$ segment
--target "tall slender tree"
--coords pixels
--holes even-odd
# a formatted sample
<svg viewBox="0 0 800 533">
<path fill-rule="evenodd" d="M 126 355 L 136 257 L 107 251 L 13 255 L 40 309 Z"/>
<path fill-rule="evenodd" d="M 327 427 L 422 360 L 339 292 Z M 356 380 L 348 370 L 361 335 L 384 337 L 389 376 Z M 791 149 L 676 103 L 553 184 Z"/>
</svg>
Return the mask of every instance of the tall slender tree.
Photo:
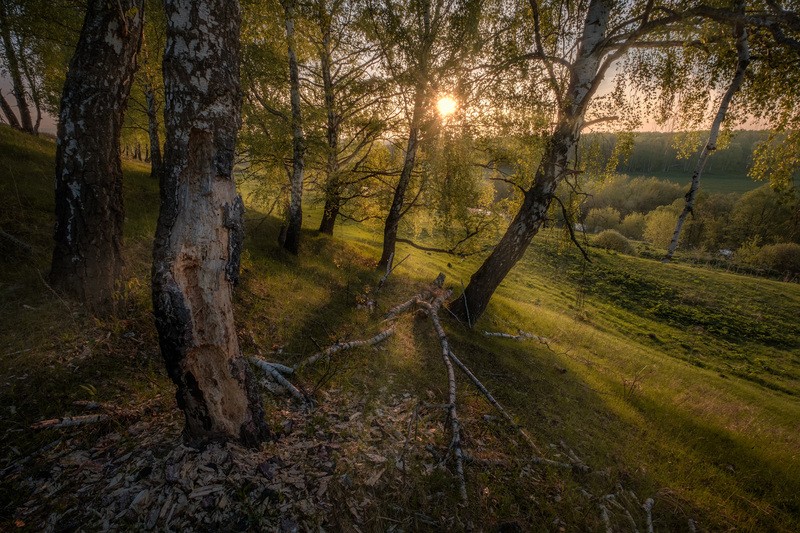
<svg viewBox="0 0 800 533">
<path fill-rule="evenodd" d="M 56 156 L 56 183 L 55 190 L 56 212 L 55 240 L 50 277 L 53 286 L 83 301 L 91 311 L 102 314 L 112 310 L 116 283 L 123 267 L 122 244 L 124 213 L 122 190 L 122 172 L 119 151 L 119 141 L 125 108 L 135 71 L 143 24 L 143 0 L 121 0 L 115 4 L 103 0 L 91 0 L 88 5 L 79 41 L 70 65 L 61 100 Z"/>
<path fill-rule="evenodd" d="M 406 196 L 415 167 L 421 132 L 425 121 L 431 115 L 434 93 L 439 83 L 450 70 L 461 64 L 462 54 L 468 51 L 472 33 L 479 17 L 479 2 L 451 0 L 413 0 L 407 3 L 394 0 L 376 0 L 369 4 L 368 15 L 372 22 L 371 31 L 382 52 L 384 68 L 400 89 L 407 118 L 408 130 L 402 167 L 385 221 L 382 253 L 377 266 L 379 270 L 385 269 L 394 255 L 400 221 L 410 208 Z"/>
<path fill-rule="evenodd" d="M 229 439 L 256 446 L 268 435 L 261 402 L 248 365 L 240 351 L 233 315 L 232 292 L 238 278 L 243 232 L 243 204 L 233 180 L 234 153 L 240 118 L 241 99 L 239 69 L 241 16 L 237 0 L 165 0 L 168 28 L 164 64 L 166 141 L 161 186 L 161 204 L 155 242 L 152 278 L 153 303 L 161 350 L 170 377 L 177 386 L 177 401 L 185 416 L 184 439 L 195 446 L 214 439 Z"/>
<path fill-rule="evenodd" d="M 290 198 L 285 231 L 280 236 L 282 247 L 296 255 L 299 251 L 299 247 L 302 224 L 302 198 L 304 179 L 306 141 L 303 129 L 303 122 L 301 106 L 300 79 L 295 31 L 297 12 L 297 0 L 281 0 L 281 4 L 284 10 L 289 72 L 289 83 L 291 111 L 292 145 L 292 166 L 290 178 Z"/>
<path fill-rule="evenodd" d="M 748 33 L 745 24 L 740 22 L 735 25 L 734 30 L 736 37 L 737 58 L 735 72 L 727 89 L 722 95 L 706 142 L 701 152 L 691 179 L 690 188 L 686 194 L 684 207 L 679 215 L 673 235 L 664 258 L 664 262 L 670 262 L 677 248 L 684 223 L 689 214 L 693 214 L 702 173 L 710 156 L 716 149 L 719 132 L 733 98 L 742 86 L 750 60 L 750 54 L 748 40 Z M 744 11 L 744 2 L 740 2 L 740 11 Z"/>
</svg>

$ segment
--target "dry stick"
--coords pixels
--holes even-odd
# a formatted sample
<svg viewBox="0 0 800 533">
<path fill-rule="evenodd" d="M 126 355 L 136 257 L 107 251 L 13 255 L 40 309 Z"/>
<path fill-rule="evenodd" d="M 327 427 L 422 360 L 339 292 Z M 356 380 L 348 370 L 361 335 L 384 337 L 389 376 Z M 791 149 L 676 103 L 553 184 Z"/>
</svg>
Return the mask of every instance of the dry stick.
<svg viewBox="0 0 800 533">
<path fill-rule="evenodd" d="M 386 273 L 382 276 L 377 285 L 376 293 L 378 289 L 379 290 L 386 281 L 391 273 L 401 265 L 404 261 L 410 257 L 410 253 L 395 265 L 391 267 L 391 258 L 388 266 L 387 264 L 387 269 Z M 391 255 L 392 259 L 394 254 Z"/>
<path fill-rule="evenodd" d="M 654 501 L 652 498 L 648 498 L 645 502 L 643 506 L 642 506 L 646 513 L 646 521 L 647 529 L 648 533 L 653 533 L 654 531 L 652 517 L 652 510 L 654 505 Z"/>
<path fill-rule="evenodd" d="M 90 424 L 101 422 L 109 419 L 108 415 L 102 414 L 97 414 L 93 415 L 87 415 L 71 417 L 65 417 L 40 421 L 30 425 L 31 429 L 49 429 L 64 428 Z"/>
<path fill-rule="evenodd" d="M 294 368 L 278 363 L 270 361 L 264 361 L 272 366 L 276 370 L 282 374 L 287 375 L 292 375 L 294 372 Z"/>
<path fill-rule="evenodd" d="M 371 338 L 363 340 L 356 340 L 343 343 L 337 343 L 325 349 L 310 356 L 293 367 L 295 371 L 305 366 L 313 364 L 323 357 L 329 357 L 338 352 L 358 347 L 377 344 L 390 336 L 394 333 L 394 326 L 391 326 Z"/>
<path fill-rule="evenodd" d="M 607 508 L 603 504 L 599 504 L 598 506 L 601 513 L 601 518 L 605 526 L 606 533 L 613 533 L 613 528 L 612 528 Z"/>
<path fill-rule="evenodd" d="M 539 336 L 520 330 L 518 334 L 516 335 L 500 332 L 496 332 L 484 331 L 483 335 L 487 337 L 496 337 L 516 340 L 520 341 L 527 340 L 535 340 L 542 343 L 547 344 L 548 340 L 547 338 Z"/>
<path fill-rule="evenodd" d="M 304 394 L 303 394 L 277 370 L 272 364 L 252 355 L 249 360 L 274 379 L 279 384 L 288 390 L 292 396 L 302 403 L 307 405 L 307 400 Z"/>
<path fill-rule="evenodd" d="M 449 386 L 449 393 L 448 416 L 450 420 L 452 437 L 451 445 L 455 458 L 456 473 L 459 479 L 459 492 L 463 504 L 467 503 L 467 494 L 464 470 L 464 456 L 461 446 L 460 427 L 456 407 L 456 387 L 455 374 L 451 360 L 449 342 L 438 318 L 438 310 L 446 299 L 453 293 L 448 289 L 437 296 L 432 304 L 422 301 L 418 303 L 428 310 L 442 348 L 442 356 L 447 370 Z"/>
<path fill-rule="evenodd" d="M 421 295 L 417 295 L 412 298 L 404 303 L 400 304 L 389 310 L 385 316 L 385 321 L 391 320 L 411 309 L 418 304 L 421 300 Z"/>
</svg>

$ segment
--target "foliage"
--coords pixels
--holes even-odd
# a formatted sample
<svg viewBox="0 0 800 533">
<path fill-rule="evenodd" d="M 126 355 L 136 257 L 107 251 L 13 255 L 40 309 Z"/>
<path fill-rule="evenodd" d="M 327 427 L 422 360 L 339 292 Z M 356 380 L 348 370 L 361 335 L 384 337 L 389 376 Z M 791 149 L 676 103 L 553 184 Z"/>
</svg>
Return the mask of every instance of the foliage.
<svg viewBox="0 0 800 533">
<path fill-rule="evenodd" d="M 584 225 L 586 229 L 592 232 L 595 232 L 606 229 L 615 229 L 619 226 L 621 218 L 618 210 L 613 207 L 605 207 L 601 208 L 591 208 L 584 219 Z"/>
<path fill-rule="evenodd" d="M 593 245 L 602 248 L 628 254 L 633 251 L 633 247 L 627 238 L 618 231 L 612 229 L 608 229 L 601 232 L 592 239 Z"/>
<path fill-rule="evenodd" d="M 678 210 L 672 206 L 661 206 L 646 215 L 643 236 L 645 240 L 657 247 L 664 249 L 668 246 L 673 235 L 678 216 Z"/>
<path fill-rule="evenodd" d="M 755 259 L 758 265 L 781 273 L 792 274 L 796 274 L 800 273 L 800 244 L 794 243 L 777 243 L 779 244 L 766 245 L 760 249 Z"/>
<path fill-rule="evenodd" d="M 646 222 L 646 217 L 643 213 L 633 212 L 624 217 L 618 227 L 618 231 L 627 238 L 635 240 L 641 240 L 643 239 Z"/>
</svg>

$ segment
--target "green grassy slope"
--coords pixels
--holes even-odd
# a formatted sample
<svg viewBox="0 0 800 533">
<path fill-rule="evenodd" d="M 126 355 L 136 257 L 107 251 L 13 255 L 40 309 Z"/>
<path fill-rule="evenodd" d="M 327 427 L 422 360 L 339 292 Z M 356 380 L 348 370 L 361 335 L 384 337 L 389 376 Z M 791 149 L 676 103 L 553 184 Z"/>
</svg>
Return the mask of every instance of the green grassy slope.
<svg viewBox="0 0 800 533">
<path fill-rule="evenodd" d="M 371 502 L 361 514 L 361 530 L 385 530 L 399 523 L 406 529 L 439 529 L 471 521 L 483 530 L 516 525 L 527 531 L 564 528 L 571 532 L 602 529 L 595 502 L 587 502 L 581 490 L 607 495 L 618 486 L 653 499 L 656 530 L 685 530 L 690 517 L 704 530 L 789 531 L 800 529 L 800 313 L 800 286 L 597 251 L 586 266 L 555 232 L 538 235 L 525 258 L 504 283 L 474 331 L 446 322 L 455 351 L 526 429 L 546 455 L 559 459 L 562 440 L 593 468 L 595 475 L 474 463 L 467 467 L 471 506 L 459 509 L 452 476 L 422 465 L 401 482 L 354 488 L 335 497 L 348 501 L 353 491 Z M 45 284 L 52 225 L 52 142 L 27 138 L 0 126 L 0 191 L 8 208 L 0 212 L 0 229 L 30 244 L 31 253 L 0 242 L 0 433 L 3 442 L 0 469 L 48 445 L 64 446 L 68 435 L 27 430 L 32 421 L 76 412 L 72 401 L 90 399 L 131 407 L 147 405 L 143 416 L 180 422 L 160 360 L 149 310 L 149 254 L 157 204 L 157 188 L 142 165 L 126 164 L 128 278 L 122 311 L 113 319 L 98 321 L 52 293 Z M 244 352 L 262 353 L 281 348 L 286 363 L 338 339 L 365 338 L 381 327 L 379 314 L 357 308 L 356 303 L 366 292 L 377 300 L 379 312 L 406 299 L 442 271 L 458 291 L 480 261 L 425 253 L 400 245 L 396 257 L 410 256 L 375 297 L 379 231 L 366 225 L 343 224 L 333 239 L 314 235 L 318 213 L 309 212 L 300 257 L 284 256 L 275 246 L 278 222 L 251 209 L 236 312 Z M 358 397 L 365 412 L 384 414 L 386 398 L 406 394 L 432 404 L 445 402 L 447 383 L 435 335 L 420 320 L 399 325 L 397 334 L 378 350 L 361 350 L 340 365 L 307 377 L 310 387 L 319 379 L 326 391 Z M 467 452 L 479 458 L 509 461 L 530 455 L 509 432 L 483 417 L 493 413 L 474 389 L 463 384 L 458 391 Z M 9 476 L 0 481 L 0 524 L 11 527 L 27 497 L 20 477 Z M 513 332 L 519 329 L 547 337 L 550 345 L 485 338 L 482 330 Z M 445 444 L 438 411 L 432 418 L 437 424 L 421 443 Z M 279 427 L 282 403 L 267 397 L 271 420 Z M 25 476 L 47 471 L 34 457 L 26 465 Z M 312 414 L 307 431 L 311 436 L 326 423 Z M 70 506 L 65 495 L 51 497 L 56 510 Z M 138 438 L 127 436 L 123 445 L 135 449 Z"/>
</svg>

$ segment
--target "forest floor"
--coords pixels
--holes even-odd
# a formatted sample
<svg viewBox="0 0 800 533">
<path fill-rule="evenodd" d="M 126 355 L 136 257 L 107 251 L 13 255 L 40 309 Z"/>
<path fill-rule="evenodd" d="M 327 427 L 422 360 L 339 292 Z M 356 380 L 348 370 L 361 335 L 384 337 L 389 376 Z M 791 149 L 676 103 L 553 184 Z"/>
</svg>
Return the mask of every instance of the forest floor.
<svg viewBox="0 0 800 533">
<path fill-rule="evenodd" d="M 195 451 L 180 444 L 181 416 L 159 355 L 149 296 L 149 259 L 159 194 L 144 165 L 125 163 L 127 276 L 117 316 L 99 321 L 51 291 L 45 282 L 51 246 L 53 142 L 29 138 L 0 127 L 0 231 L 0 480 L 0 530 L 57 531 L 119 529 L 259 531 L 330 530 L 647 531 L 651 520 L 654 531 L 798 531 L 800 520 L 800 286 L 680 264 L 593 250 L 589 265 L 555 233 L 543 232 L 499 291 L 473 331 L 442 317 L 454 350 L 534 440 L 533 450 L 462 375 L 458 375 L 458 409 L 466 462 L 467 505 L 461 505 L 446 420 L 448 381 L 437 338 L 425 317 L 403 317 L 390 338 L 374 346 L 345 351 L 291 378 L 315 403 L 310 409 L 264 391 L 272 440 L 256 451 L 223 444 Z M 318 214 L 310 208 L 300 257 L 285 256 L 275 245 L 279 221 L 248 210 L 248 239 L 235 303 L 242 352 L 291 365 L 331 343 L 371 337 L 385 327 L 384 312 L 422 290 L 442 271 L 457 295 L 479 260 L 424 253 L 399 245 L 397 257 L 410 256 L 377 291 L 379 232 L 367 225 L 343 224 L 332 239 L 313 232 Z M 59 429 L 31 429 L 42 419 L 97 414 L 99 423 Z M 482 331 L 521 331 L 545 337 L 547 341 L 487 338 Z"/>
</svg>

